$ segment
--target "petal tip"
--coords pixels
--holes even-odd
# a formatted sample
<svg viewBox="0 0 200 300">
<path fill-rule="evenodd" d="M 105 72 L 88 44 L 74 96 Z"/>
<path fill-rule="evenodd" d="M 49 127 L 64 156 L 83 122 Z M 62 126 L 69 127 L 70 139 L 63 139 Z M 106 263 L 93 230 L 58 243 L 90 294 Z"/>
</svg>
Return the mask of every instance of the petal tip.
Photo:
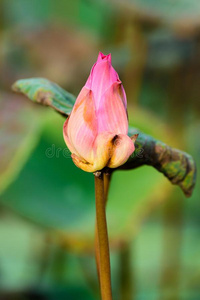
<svg viewBox="0 0 200 300">
<path fill-rule="evenodd" d="M 84 171 L 88 172 L 92 172 L 96 171 L 93 165 L 87 162 L 82 158 L 81 158 L 75 154 L 73 154 L 75 153 L 71 154 L 72 159 L 74 163 L 76 166 Z"/>
<path fill-rule="evenodd" d="M 108 167 L 112 168 L 116 168 L 124 164 L 134 152 L 135 148 L 133 141 L 126 135 L 121 134 L 116 136 L 114 143 L 114 147 L 111 159 L 110 160 Z"/>
<path fill-rule="evenodd" d="M 107 55 L 105 55 L 101 52 L 99 52 L 97 60 L 97 62 L 105 61 L 109 61 L 107 62 L 111 63 L 111 53 L 110 53 Z"/>
</svg>

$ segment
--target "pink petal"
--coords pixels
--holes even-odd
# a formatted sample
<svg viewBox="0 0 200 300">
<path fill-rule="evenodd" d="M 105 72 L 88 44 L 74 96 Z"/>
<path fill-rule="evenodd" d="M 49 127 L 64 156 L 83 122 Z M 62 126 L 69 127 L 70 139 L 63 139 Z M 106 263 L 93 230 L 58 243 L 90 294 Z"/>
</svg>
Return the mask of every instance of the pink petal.
<svg viewBox="0 0 200 300">
<path fill-rule="evenodd" d="M 119 77 L 117 73 L 114 69 L 111 64 L 111 54 L 107 55 L 103 55 L 100 51 L 97 61 L 93 66 L 85 86 L 87 89 L 91 89 L 94 94 L 95 106 L 97 109 L 99 105 L 101 100 L 101 97 L 110 86 L 115 82 L 120 82 Z"/>
<path fill-rule="evenodd" d="M 132 140 L 126 135 L 123 135 L 121 134 L 117 136 L 114 142 L 113 152 L 110 160 L 108 164 L 108 167 L 112 168 L 116 168 L 124 164 L 128 159 L 135 149 L 135 147 Z"/>
<path fill-rule="evenodd" d="M 102 169 L 105 167 L 116 168 L 125 163 L 133 152 L 134 152 L 135 148 L 133 141 L 126 135 L 121 134 L 117 135 L 114 133 L 107 132 L 103 132 L 98 135 L 95 141 L 94 148 L 94 166 L 93 170 L 97 171 Z"/>
<path fill-rule="evenodd" d="M 98 122 L 98 133 L 106 131 L 110 132 L 114 132 L 116 134 L 127 134 L 128 130 L 128 122 L 126 109 L 124 105 L 124 102 L 122 86 L 121 84 L 117 82 L 112 85 L 106 92 L 102 97 L 101 100 L 98 110 L 96 111 Z"/>
<path fill-rule="evenodd" d="M 98 135 L 95 141 L 94 148 L 94 165 L 95 171 L 100 170 L 107 166 L 110 160 L 112 153 L 113 149 L 112 151 L 113 146 L 112 141 L 115 136 L 115 133 L 104 132 L 99 134 Z"/>
<path fill-rule="evenodd" d="M 91 88 L 94 94 L 95 103 L 95 107 L 98 108 L 100 104 L 102 95 L 105 93 L 107 89 L 109 89 L 112 84 L 118 80 L 118 75 L 115 71 L 114 69 L 108 61 L 102 61 L 95 66 L 92 78 L 92 81 Z"/>
<path fill-rule="evenodd" d="M 101 52 L 100 51 L 97 59 L 97 63 L 102 61 L 103 60 L 107 60 L 111 65 L 111 54 L 105 55 Z"/>
<path fill-rule="evenodd" d="M 63 134 L 65 142 L 67 146 L 71 153 L 75 153 L 77 156 L 78 154 L 76 150 L 73 145 L 72 145 L 68 136 L 68 123 L 70 116 L 69 116 L 65 122 L 63 128 Z"/>
<path fill-rule="evenodd" d="M 71 114 L 69 118 L 67 129 L 67 135 L 70 141 L 72 146 L 77 152 L 72 152 L 77 154 L 85 160 L 93 164 L 93 146 L 97 133 L 97 122 L 94 103 L 93 99 L 93 95 L 92 91 L 83 88 L 78 97 Z"/>
<path fill-rule="evenodd" d="M 123 86 L 121 83 L 121 93 L 122 93 L 121 97 L 123 102 L 126 109 L 127 111 L 127 100 L 125 91 Z"/>
</svg>

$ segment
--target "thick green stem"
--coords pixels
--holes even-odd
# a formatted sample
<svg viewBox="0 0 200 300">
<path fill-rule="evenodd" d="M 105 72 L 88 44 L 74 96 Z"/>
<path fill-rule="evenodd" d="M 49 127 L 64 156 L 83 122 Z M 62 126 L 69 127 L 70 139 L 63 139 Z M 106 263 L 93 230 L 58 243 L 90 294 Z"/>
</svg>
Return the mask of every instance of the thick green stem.
<svg viewBox="0 0 200 300">
<path fill-rule="evenodd" d="M 109 246 L 107 228 L 105 205 L 104 185 L 104 181 L 102 175 L 103 174 L 95 174 L 95 187 L 96 209 L 96 232 L 97 240 L 96 244 L 97 250 L 96 255 L 99 265 L 99 272 L 100 284 L 101 294 L 102 300 L 112 300 L 111 280 L 110 263 Z"/>
</svg>

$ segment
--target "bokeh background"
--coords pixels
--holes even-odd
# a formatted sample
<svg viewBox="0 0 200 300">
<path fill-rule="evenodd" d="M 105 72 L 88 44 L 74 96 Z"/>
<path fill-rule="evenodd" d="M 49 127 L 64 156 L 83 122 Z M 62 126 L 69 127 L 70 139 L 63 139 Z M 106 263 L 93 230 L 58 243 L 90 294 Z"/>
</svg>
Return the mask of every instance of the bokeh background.
<svg viewBox="0 0 200 300">
<path fill-rule="evenodd" d="M 127 0 L 121 1 L 75 0 L 71 1 L 41 0 L 0 0 L 0 300 L 22 300 L 37 299 L 58 300 L 71 299 L 92 300 L 99 299 L 93 247 L 95 214 L 93 176 L 85 173 L 74 166 L 70 158 L 66 156 L 62 132 L 63 118 L 52 110 L 32 103 L 24 97 L 11 93 L 11 86 L 17 79 L 33 77 L 45 77 L 57 83 L 76 96 L 84 84 L 99 51 L 112 54 L 112 61 L 121 78 L 127 94 L 130 124 L 168 144 L 191 153 L 199 166 L 200 137 L 200 2 L 196 0 Z M 166 178 L 151 167 L 142 167 L 135 170 L 115 172 L 112 180 L 107 211 L 111 251 L 113 293 L 116 300 L 200 300 L 200 220 L 199 181 L 191 198 L 187 199 L 177 186 L 172 186 Z"/>
</svg>

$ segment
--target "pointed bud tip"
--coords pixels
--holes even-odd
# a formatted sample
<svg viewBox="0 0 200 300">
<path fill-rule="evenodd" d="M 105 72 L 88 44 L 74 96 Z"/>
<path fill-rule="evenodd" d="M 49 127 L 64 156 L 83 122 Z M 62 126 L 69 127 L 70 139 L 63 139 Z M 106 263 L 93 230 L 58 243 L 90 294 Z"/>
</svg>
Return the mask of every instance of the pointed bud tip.
<svg viewBox="0 0 200 300">
<path fill-rule="evenodd" d="M 107 55 L 105 55 L 101 52 L 100 51 L 97 59 L 97 62 L 105 61 L 109 61 L 107 62 L 111 63 L 111 53 L 110 53 Z"/>
</svg>

